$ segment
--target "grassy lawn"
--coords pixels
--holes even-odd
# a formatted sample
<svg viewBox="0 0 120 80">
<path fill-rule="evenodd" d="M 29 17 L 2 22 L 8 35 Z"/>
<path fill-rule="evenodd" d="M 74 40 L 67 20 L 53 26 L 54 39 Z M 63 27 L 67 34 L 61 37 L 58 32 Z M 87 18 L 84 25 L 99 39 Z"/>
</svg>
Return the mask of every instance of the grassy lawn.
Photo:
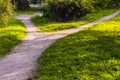
<svg viewBox="0 0 120 80">
<path fill-rule="evenodd" d="M 44 54 L 39 58 L 38 62 L 38 66 L 37 70 L 35 74 L 35 80 L 120 80 L 120 15 L 112 19 L 95 25 L 90 28 L 86 28 L 86 29 L 74 34 L 68 36 L 57 41 L 42 53 Z"/>
<path fill-rule="evenodd" d="M 11 49 L 12 48 L 22 40 L 26 32 L 26 30 L 23 24 L 18 20 L 11 18 L 9 21 L 8 27 L 4 27 L 0 28 L 0 57 L 2 57 L 6 55 Z"/>
<path fill-rule="evenodd" d="M 87 15 L 83 18 L 81 20 L 77 20 L 66 22 L 59 22 L 43 17 L 37 17 L 39 16 L 34 17 L 31 19 L 34 24 L 40 29 L 45 32 L 49 32 L 62 30 L 76 27 L 87 23 L 90 22 L 94 21 L 98 19 L 111 13 L 115 11 L 117 9 L 115 8 L 111 8 L 109 9 L 105 9 L 99 10 L 97 9 L 95 10 L 91 13 Z"/>
<path fill-rule="evenodd" d="M 17 10 L 16 9 L 15 14 L 32 14 L 39 13 L 40 12 L 38 8 L 31 8 L 27 10 Z"/>
</svg>

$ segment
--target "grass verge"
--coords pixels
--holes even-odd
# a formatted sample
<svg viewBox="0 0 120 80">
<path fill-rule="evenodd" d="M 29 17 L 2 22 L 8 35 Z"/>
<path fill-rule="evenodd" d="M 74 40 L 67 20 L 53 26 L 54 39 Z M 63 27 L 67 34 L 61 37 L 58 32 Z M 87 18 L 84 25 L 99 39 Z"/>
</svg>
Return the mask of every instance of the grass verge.
<svg viewBox="0 0 120 80">
<path fill-rule="evenodd" d="M 108 9 L 103 9 L 99 10 L 97 9 L 95 10 L 91 13 L 87 15 L 83 18 L 81 20 L 77 20 L 66 22 L 58 22 L 47 18 L 43 17 L 36 16 L 31 19 L 34 24 L 41 30 L 45 32 L 49 32 L 62 30 L 72 28 L 77 27 L 84 24 L 91 22 L 103 17 L 104 16 L 105 16 L 115 11 L 117 8 L 112 8 Z"/>
<path fill-rule="evenodd" d="M 0 28 L 0 57 L 2 57 L 6 55 L 12 48 L 22 40 L 26 32 L 26 30 L 24 26 L 19 20 L 12 18 L 9 19 L 8 27 L 4 27 Z"/>
<path fill-rule="evenodd" d="M 17 10 L 16 9 L 15 14 L 32 14 L 39 13 L 40 12 L 39 8 L 29 8 L 31 9 L 23 10 Z"/>
<path fill-rule="evenodd" d="M 38 67 L 34 78 L 36 79 L 34 80 L 120 80 L 120 15 L 112 19 L 95 25 L 91 27 L 76 33 L 68 36 L 57 41 L 42 53 L 44 54 L 39 58 L 38 63 Z"/>
</svg>

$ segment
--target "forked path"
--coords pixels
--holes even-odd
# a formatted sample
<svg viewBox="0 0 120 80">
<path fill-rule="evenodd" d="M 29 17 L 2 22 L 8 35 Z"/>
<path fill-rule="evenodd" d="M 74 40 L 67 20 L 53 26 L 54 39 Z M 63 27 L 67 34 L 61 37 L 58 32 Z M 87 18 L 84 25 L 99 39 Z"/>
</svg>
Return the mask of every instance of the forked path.
<svg viewBox="0 0 120 80">
<path fill-rule="evenodd" d="M 32 76 L 32 73 L 36 67 L 37 61 L 38 58 L 41 54 L 47 47 L 53 43 L 58 39 L 62 37 L 67 36 L 69 34 L 74 33 L 80 30 L 83 30 L 85 28 L 98 23 L 109 19 L 112 18 L 120 13 L 120 9 L 114 13 L 110 15 L 100 19 L 96 21 L 79 27 L 71 29 L 61 31 L 53 33 L 48 33 L 50 34 L 46 33 L 48 34 L 38 32 L 38 30 L 30 20 L 30 17 L 34 16 L 32 15 L 20 15 L 15 17 L 19 19 L 25 24 L 25 25 L 27 29 L 27 33 L 26 36 L 21 44 L 17 45 L 10 53 L 9 55 L 5 56 L 5 57 L 0 59 L 0 80 L 26 80 L 27 78 Z"/>
</svg>

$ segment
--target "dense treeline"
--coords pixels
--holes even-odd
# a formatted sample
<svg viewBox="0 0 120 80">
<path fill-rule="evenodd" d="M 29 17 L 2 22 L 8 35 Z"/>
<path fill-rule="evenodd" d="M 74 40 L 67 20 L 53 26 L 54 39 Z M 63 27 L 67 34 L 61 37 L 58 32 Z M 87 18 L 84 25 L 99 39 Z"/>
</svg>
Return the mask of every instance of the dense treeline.
<svg viewBox="0 0 120 80">
<path fill-rule="evenodd" d="M 11 0 L 12 4 L 19 10 L 22 10 L 29 9 L 30 5 L 29 7 L 29 1 L 27 0 Z"/>
<path fill-rule="evenodd" d="M 33 4 L 39 4 L 41 0 L 30 0 L 30 3 Z"/>
<path fill-rule="evenodd" d="M 116 6 L 120 5 L 120 0 L 42 0 L 40 8 L 43 13 L 45 17 L 47 17 L 60 21 L 67 21 L 75 19 L 79 19 L 84 16 L 88 13 L 90 12 L 95 8 L 104 8 L 109 7 Z"/>
<path fill-rule="evenodd" d="M 120 0 L 94 0 L 94 3 L 95 7 L 104 8 L 108 7 L 119 6 L 120 4 Z"/>
</svg>

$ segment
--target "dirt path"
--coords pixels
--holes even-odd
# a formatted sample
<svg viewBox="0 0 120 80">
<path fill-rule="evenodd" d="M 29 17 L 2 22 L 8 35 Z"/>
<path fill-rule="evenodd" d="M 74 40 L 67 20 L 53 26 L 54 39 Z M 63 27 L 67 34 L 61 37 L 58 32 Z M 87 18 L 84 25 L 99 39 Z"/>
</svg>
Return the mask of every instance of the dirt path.
<svg viewBox="0 0 120 80">
<path fill-rule="evenodd" d="M 47 47 L 53 43 L 58 39 L 62 37 L 67 36 L 69 34 L 74 33 L 80 30 L 83 30 L 85 28 L 98 23 L 109 19 L 112 18 L 120 13 L 120 8 L 118 11 L 110 15 L 100 19 L 96 21 L 79 27 L 71 29 L 61 31 L 54 33 L 48 33 L 50 34 L 46 33 L 39 33 L 37 28 L 33 26 L 35 25 L 29 20 L 31 16 L 34 16 L 32 15 L 20 15 L 15 17 L 19 19 L 25 24 L 25 25 L 27 29 L 28 32 L 23 42 L 15 47 L 10 53 L 10 55 L 4 56 L 6 57 L 0 59 L 0 80 L 26 80 L 27 78 L 32 76 L 32 73 L 36 66 L 36 63 L 38 58 L 41 54 Z"/>
</svg>

